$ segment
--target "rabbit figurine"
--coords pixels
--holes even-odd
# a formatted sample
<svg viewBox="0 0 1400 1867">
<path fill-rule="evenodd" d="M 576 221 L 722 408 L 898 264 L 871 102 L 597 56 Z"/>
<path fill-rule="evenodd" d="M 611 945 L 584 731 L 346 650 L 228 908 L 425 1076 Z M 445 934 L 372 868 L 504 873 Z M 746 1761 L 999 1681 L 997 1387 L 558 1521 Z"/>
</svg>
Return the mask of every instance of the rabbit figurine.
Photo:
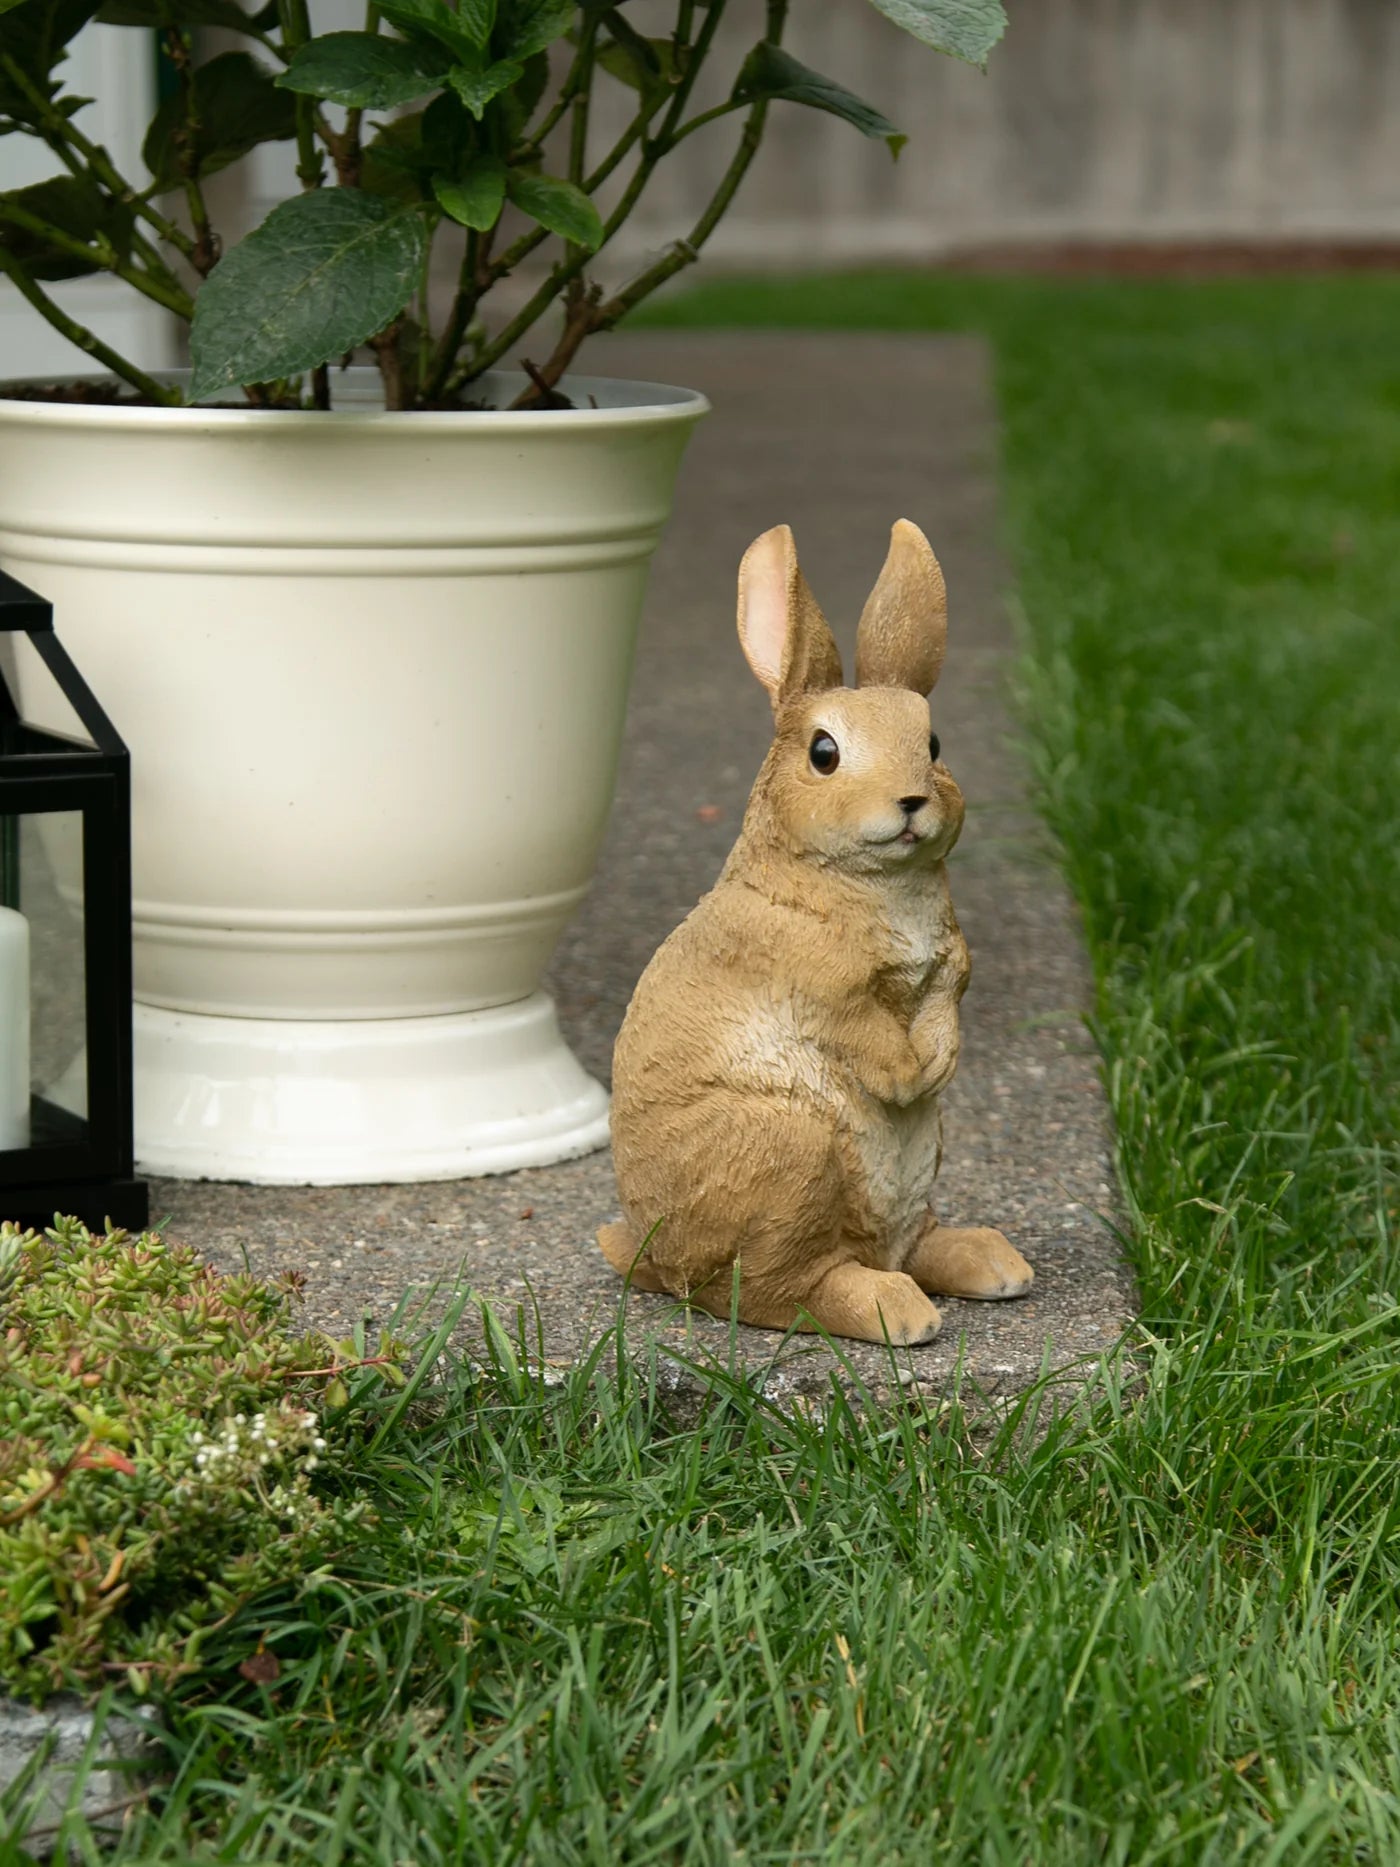
<svg viewBox="0 0 1400 1867">
<path fill-rule="evenodd" d="M 789 527 L 770 529 L 746 551 L 739 573 L 738 630 L 745 658 L 772 701 L 776 729 L 735 845 L 716 885 L 657 951 L 638 983 L 615 1047 L 612 1147 L 625 1220 L 599 1231 L 604 1257 L 640 1289 L 666 1292 L 728 1316 L 738 1267 L 737 1315 L 747 1323 L 910 1345 L 933 1338 L 941 1318 L 929 1294 L 1006 1299 L 1027 1291 L 1035 1273 L 999 1230 L 940 1226 L 928 1203 L 941 1159 L 941 1099 L 959 1054 L 958 1006 L 969 977 L 969 955 L 952 909 L 944 861 L 963 827 L 964 799 L 942 761 L 925 699 L 938 679 L 947 640 L 944 577 L 921 530 L 901 519 L 858 629 L 855 688 L 844 688 L 838 648 L 800 570 Z"/>
</svg>

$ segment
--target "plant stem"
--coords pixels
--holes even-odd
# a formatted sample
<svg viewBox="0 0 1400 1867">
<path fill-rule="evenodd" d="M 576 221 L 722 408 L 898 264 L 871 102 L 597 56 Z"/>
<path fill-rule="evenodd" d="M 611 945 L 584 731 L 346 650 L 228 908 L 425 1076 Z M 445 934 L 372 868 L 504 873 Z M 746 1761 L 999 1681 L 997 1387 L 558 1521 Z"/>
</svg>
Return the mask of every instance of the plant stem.
<svg viewBox="0 0 1400 1867">
<path fill-rule="evenodd" d="M 149 298 L 187 320 L 193 315 L 193 301 L 176 284 L 171 287 L 123 261 L 106 236 L 98 236 L 95 245 L 90 245 L 24 209 L 0 198 L 0 222 L 30 232 L 58 250 L 84 260 L 110 272 Z"/>
<path fill-rule="evenodd" d="M 541 226 L 536 226 L 519 236 L 491 266 L 486 285 L 494 284 L 498 279 L 509 275 L 532 253 L 550 237 L 549 230 Z M 630 140 L 621 139 L 617 147 L 623 154 L 637 139 L 640 129 L 635 123 L 629 132 Z M 592 181 L 585 183 L 585 192 L 591 192 Z"/>
<path fill-rule="evenodd" d="M 535 322 L 583 267 L 591 256 L 587 251 L 576 251 L 574 256 L 560 262 L 517 315 L 480 354 L 468 369 L 455 375 L 448 386 L 453 390 L 493 366 Z M 604 225 L 603 236 L 595 253 L 607 245 L 631 213 L 663 151 L 659 146 L 647 145 L 626 190 Z M 493 278 L 513 265 L 516 248 L 512 248 L 491 269 Z"/>
<path fill-rule="evenodd" d="M 363 112 L 361 108 L 352 107 L 347 110 L 345 127 L 332 154 L 336 166 L 338 183 L 344 186 L 358 186 L 360 177 L 362 156 L 362 130 Z M 380 16 L 377 6 L 370 4 L 366 9 L 364 30 L 371 35 L 378 35 Z"/>
<path fill-rule="evenodd" d="M 583 185 L 586 193 L 592 195 L 624 159 L 645 132 L 646 119 L 644 115 L 639 115 L 618 140 L 605 158 L 590 174 Z"/>
<path fill-rule="evenodd" d="M 202 278 L 207 277 L 220 257 L 221 243 L 213 231 L 200 185 L 198 139 L 200 126 L 195 91 L 191 46 L 184 33 L 176 26 L 166 28 L 164 36 L 165 50 L 177 72 L 184 106 L 184 119 L 174 138 L 188 208 L 195 237 L 189 260 Z"/>
<path fill-rule="evenodd" d="M 601 251 L 632 212 L 655 167 L 670 147 L 670 139 L 724 12 L 726 0 L 713 0 L 656 137 L 644 139 L 642 154 L 626 190 L 604 225 L 603 239 L 595 251 Z M 505 354 L 581 271 L 589 256 L 586 252 L 564 259 L 516 316 L 466 371 L 459 371 L 448 385 L 452 390 L 486 370 Z M 647 117 L 644 105 L 637 119 L 611 153 L 602 170 L 589 178 L 587 186 L 590 192 L 643 134 Z M 541 232 L 522 236 L 492 268 L 493 279 L 510 270 L 546 236 Z M 774 12 L 778 15 L 776 32 L 780 38 L 786 0 L 769 4 L 769 38 L 773 38 Z M 555 354 L 566 344 L 572 356 L 582 341 L 566 319 L 566 329 Z M 543 371 L 546 375 L 556 359 L 553 355 Z M 678 31 L 689 22 L 678 20 Z"/>
<path fill-rule="evenodd" d="M 433 238 L 431 230 L 425 243 L 418 292 L 418 328 L 414 376 L 414 396 L 419 398 L 432 367 L 432 350 L 430 293 Z"/>
<path fill-rule="evenodd" d="M 727 0 L 712 0 L 707 12 L 705 21 L 693 46 L 689 47 L 684 69 L 668 106 L 655 140 L 663 148 L 669 147 L 699 73 L 702 68 L 725 11 Z M 682 24 L 678 19 L 678 33 Z M 685 24 L 688 31 L 688 17 Z"/>
<path fill-rule="evenodd" d="M 667 279 L 698 258 L 700 250 L 728 208 L 760 145 L 770 99 L 762 98 L 751 104 L 736 152 L 711 199 L 688 236 L 600 309 L 596 329 L 610 328 Z M 765 38 L 771 45 L 781 44 L 790 0 L 767 0 Z"/>
<path fill-rule="evenodd" d="M 183 292 L 184 288 L 174 272 L 166 262 L 157 246 L 133 227 L 131 238 L 132 253 L 143 262 L 149 275 L 171 293 Z"/>
<path fill-rule="evenodd" d="M 671 251 L 600 308 L 594 329 L 608 329 L 669 278 L 698 259 L 702 247 L 727 209 L 759 147 L 769 102 L 767 98 L 756 101 L 750 108 L 735 156 L 706 208 L 687 237 L 675 243 Z"/>
<path fill-rule="evenodd" d="M 570 148 L 567 178 L 576 185 L 581 185 L 584 179 L 588 128 L 597 26 L 597 20 L 593 17 L 585 28 L 574 64 L 574 71 L 578 74 L 573 97 L 573 110 L 570 127 Z"/>
<path fill-rule="evenodd" d="M 585 176 L 588 130 L 598 17 L 594 15 L 589 17 L 582 34 L 574 68 L 578 75 L 570 127 L 570 145 L 567 176 L 575 186 L 581 186 Z M 588 249 L 567 241 L 563 246 L 566 260 L 579 262 L 579 268 L 567 287 L 566 314 L 572 315 L 586 291 L 581 267 L 587 263 Z"/>
<path fill-rule="evenodd" d="M 375 353 L 383 382 L 386 411 L 401 411 L 405 406 L 405 394 L 399 343 L 403 320 L 397 317 L 390 326 L 368 341 Z"/>
<path fill-rule="evenodd" d="M 566 371 L 583 342 L 596 328 L 597 307 L 602 295 L 602 287 L 594 285 L 571 302 L 566 315 L 564 329 L 546 363 L 539 367 L 526 363 L 530 384 L 510 406 L 518 408 L 540 404 Z"/>
<path fill-rule="evenodd" d="M 628 155 L 645 133 L 646 127 L 659 105 L 648 106 L 642 98 L 637 114 L 601 162 L 581 183 L 585 192 L 592 195 Z M 496 261 L 481 289 L 485 290 L 498 279 L 511 273 L 549 237 L 547 229 L 536 227 L 521 235 Z M 673 41 L 678 53 L 688 47 L 689 22 L 694 6 L 682 0 Z M 550 128 L 562 115 L 562 108 L 552 112 L 547 122 Z M 532 150 L 538 146 L 538 137 L 531 145 Z M 725 0 L 717 0 L 721 9 Z"/>
<path fill-rule="evenodd" d="M 27 275 L 22 266 L 0 246 L 0 271 L 10 278 L 25 299 L 64 337 L 155 403 L 166 406 L 181 406 L 179 391 L 160 384 L 111 349 L 93 333 L 70 317 Z"/>
<path fill-rule="evenodd" d="M 485 262 L 491 236 L 489 232 L 484 236 L 474 229 L 468 229 L 456 292 L 450 314 L 426 378 L 420 387 L 421 399 L 430 404 L 441 397 L 482 290 L 481 269 Z"/>
<path fill-rule="evenodd" d="M 363 113 L 361 108 L 349 108 L 347 113 L 345 130 L 339 139 L 339 148 L 331 152 L 336 165 L 338 183 L 343 186 L 359 186 L 362 158 L 361 131 Z"/>
<path fill-rule="evenodd" d="M 73 173 L 95 177 L 122 205 L 127 205 L 185 258 L 193 260 L 194 241 L 176 224 L 161 214 L 118 173 L 105 149 L 89 140 L 79 128 L 52 103 L 10 56 L 0 50 L 0 68 L 35 111 L 43 139 Z"/>
<path fill-rule="evenodd" d="M 459 277 L 459 283 L 450 318 L 437 347 L 429 382 L 423 393 L 425 401 L 437 400 L 444 394 L 457 354 L 477 305 L 495 276 L 490 266 L 490 251 L 500 221 L 496 225 L 481 232 L 468 230 Z"/>
<path fill-rule="evenodd" d="M 315 98 L 298 92 L 295 96 L 296 137 L 298 153 L 297 174 L 305 192 L 321 186 L 324 175 L 324 165 L 316 142 L 317 114 Z M 307 0 L 278 0 L 278 12 L 284 46 L 292 54 L 310 39 L 311 33 Z"/>
<path fill-rule="evenodd" d="M 743 104 L 732 100 L 728 100 L 696 116 L 680 126 L 670 140 L 669 148 L 674 148 L 689 135 L 710 122 L 721 118 L 743 108 Z"/>
<path fill-rule="evenodd" d="M 591 70 L 598 21 L 594 18 L 589 22 L 555 101 L 524 149 L 532 153 L 540 150 L 551 132 L 561 120 L 573 101 L 580 84 L 585 65 Z"/>
<path fill-rule="evenodd" d="M 674 243 L 670 251 L 605 303 L 579 305 L 579 317 L 566 319 L 565 329 L 549 359 L 539 370 L 539 377 L 551 387 L 558 381 L 587 335 L 612 328 L 648 295 L 689 264 L 695 263 L 703 246 L 730 205 L 760 145 L 769 102 L 764 97 L 751 104 L 736 152 L 707 206 L 686 237 Z M 780 44 L 789 0 L 767 0 L 767 36 L 771 44 Z M 526 405 L 535 398 L 533 389 L 518 399 L 516 406 Z M 639 194 L 644 162 L 633 182 Z"/>
</svg>

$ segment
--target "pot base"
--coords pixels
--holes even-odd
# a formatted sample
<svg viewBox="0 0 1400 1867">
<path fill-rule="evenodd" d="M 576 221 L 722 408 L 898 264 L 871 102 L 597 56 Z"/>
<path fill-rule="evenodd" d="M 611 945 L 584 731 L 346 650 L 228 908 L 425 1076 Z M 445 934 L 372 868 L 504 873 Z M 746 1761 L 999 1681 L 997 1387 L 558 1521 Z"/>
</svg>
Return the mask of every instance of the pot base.
<svg viewBox="0 0 1400 1867">
<path fill-rule="evenodd" d="M 514 1004 L 450 1016 L 337 1022 L 260 1020 L 179 1013 L 138 1003 L 134 1007 L 135 1154 L 144 1172 L 168 1177 L 292 1185 L 380 1184 L 471 1177 L 571 1159 L 604 1146 L 608 1137 L 608 1097 L 564 1045 L 551 999 L 541 992 Z"/>
</svg>

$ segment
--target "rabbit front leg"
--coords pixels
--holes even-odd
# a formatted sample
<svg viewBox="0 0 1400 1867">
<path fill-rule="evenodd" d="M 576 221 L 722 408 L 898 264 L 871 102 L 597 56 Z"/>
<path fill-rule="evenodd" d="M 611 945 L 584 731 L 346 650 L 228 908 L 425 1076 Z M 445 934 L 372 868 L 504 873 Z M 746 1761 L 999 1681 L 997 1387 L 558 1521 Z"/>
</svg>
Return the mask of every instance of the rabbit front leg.
<svg viewBox="0 0 1400 1867">
<path fill-rule="evenodd" d="M 941 1327 L 941 1314 L 912 1277 L 902 1272 L 881 1272 L 856 1262 L 843 1262 L 828 1271 L 800 1304 L 797 1319 L 798 1329 L 817 1327 L 829 1334 L 897 1346 L 911 1346 L 932 1340 Z"/>
<path fill-rule="evenodd" d="M 837 1049 L 837 1059 L 851 1071 L 863 1090 L 878 1102 L 903 1107 L 918 1099 L 923 1093 L 924 1067 L 910 1032 L 893 1012 L 877 1001 L 867 1000 L 861 1007 L 859 1015 L 848 1018 L 843 1029 L 843 1040 Z"/>
<path fill-rule="evenodd" d="M 922 1290 L 938 1295 L 984 1300 L 1003 1300 L 1023 1295 L 1034 1281 L 1035 1271 L 1000 1231 L 987 1227 L 952 1228 L 942 1226 L 931 1211 L 925 1228 L 903 1268 Z"/>
<path fill-rule="evenodd" d="M 987 1300 L 1007 1299 L 1023 1295 L 1035 1279 L 1032 1267 L 1001 1232 L 991 1227 L 950 1228 L 942 1226 L 930 1210 L 927 1224 L 903 1268 L 924 1291 L 939 1295 Z M 955 1072 L 960 1043 L 957 995 L 936 993 L 927 1000 L 910 1032 L 921 1059 L 925 1094 L 943 1090 Z"/>
<path fill-rule="evenodd" d="M 920 1096 L 940 1091 L 950 1082 L 955 1072 L 960 1050 L 960 1031 L 957 999 L 940 991 L 926 999 L 910 1029 L 909 1040 L 917 1060 L 918 1086 L 915 1093 Z"/>
</svg>

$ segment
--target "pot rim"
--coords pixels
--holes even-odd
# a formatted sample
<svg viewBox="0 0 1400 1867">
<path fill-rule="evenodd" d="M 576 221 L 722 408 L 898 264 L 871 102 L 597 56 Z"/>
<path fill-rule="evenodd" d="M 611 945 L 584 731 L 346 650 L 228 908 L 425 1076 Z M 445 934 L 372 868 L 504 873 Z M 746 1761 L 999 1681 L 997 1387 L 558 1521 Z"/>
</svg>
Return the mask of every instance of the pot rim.
<svg viewBox="0 0 1400 1867">
<path fill-rule="evenodd" d="M 698 390 L 625 378 L 567 374 L 558 387 L 577 398 L 596 397 L 599 405 L 568 410 L 505 408 L 387 411 L 371 402 L 379 371 L 360 365 L 336 376 L 343 386 L 348 378 L 350 403 L 330 410 L 229 408 L 188 405 L 177 407 L 98 403 L 76 403 L 9 398 L 11 387 L 50 386 L 54 373 L 0 381 L 0 423 L 116 430 L 162 430 L 268 434 L 270 430 L 304 429 L 327 422 L 343 428 L 406 433 L 507 431 L 513 435 L 538 432 L 560 434 L 562 416 L 569 426 L 596 432 L 661 421 L 692 422 L 711 411 L 710 401 Z M 478 381 L 512 393 L 528 383 L 523 371 L 491 370 Z M 192 374 L 188 369 L 150 372 L 156 382 L 184 388 Z M 62 375 L 67 382 L 113 383 L 111 372 Z"/>
</svg>

